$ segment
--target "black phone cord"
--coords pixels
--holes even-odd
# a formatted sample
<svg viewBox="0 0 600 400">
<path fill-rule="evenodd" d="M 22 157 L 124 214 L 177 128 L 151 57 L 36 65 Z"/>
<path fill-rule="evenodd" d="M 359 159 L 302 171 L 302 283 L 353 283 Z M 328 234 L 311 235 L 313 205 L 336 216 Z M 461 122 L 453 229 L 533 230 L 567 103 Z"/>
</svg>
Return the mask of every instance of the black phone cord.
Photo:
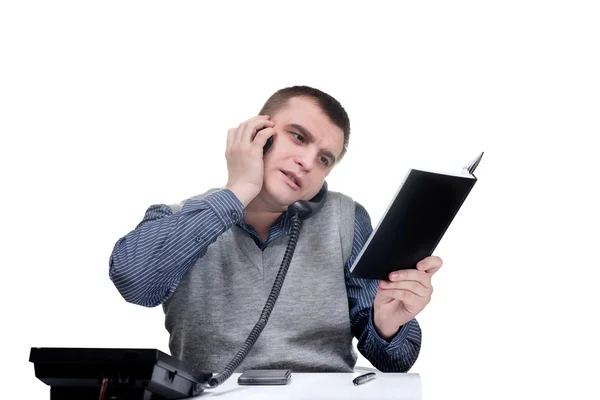
<svg viewBox="0 0 600 400">
<path fill-rule="evenodd" d="M 266 325 L 282 287 L 297 243 L 302 222 L 297 212 L 292 218 L 292 228 L 290 237 L 283 260 L 268 298 L 259 319 L 246 340 L 238 352 L 228 364 L 222 372 L 212 377 L 208 381 L 208 388 L 215 388 L 227 380 L 241 363 L 251 349 Z"/>
</svg>

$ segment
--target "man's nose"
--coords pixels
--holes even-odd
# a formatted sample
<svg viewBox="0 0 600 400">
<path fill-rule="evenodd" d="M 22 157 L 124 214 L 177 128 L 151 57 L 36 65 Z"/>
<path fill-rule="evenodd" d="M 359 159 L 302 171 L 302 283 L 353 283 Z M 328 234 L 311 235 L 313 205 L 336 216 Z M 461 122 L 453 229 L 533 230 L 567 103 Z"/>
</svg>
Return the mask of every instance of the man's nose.
<svg viewBox="0 0 600 400">
<path fill-rule="evenodd" d="M 299 165 L 300 165 L 302 169 L 308 172 L 309 171 L 313 169 L 315 162 L 316 154 L 313 154 L 313 152 L 309 150 L 303 150 L 296 155 L 295 162 Z"/>
</svg>

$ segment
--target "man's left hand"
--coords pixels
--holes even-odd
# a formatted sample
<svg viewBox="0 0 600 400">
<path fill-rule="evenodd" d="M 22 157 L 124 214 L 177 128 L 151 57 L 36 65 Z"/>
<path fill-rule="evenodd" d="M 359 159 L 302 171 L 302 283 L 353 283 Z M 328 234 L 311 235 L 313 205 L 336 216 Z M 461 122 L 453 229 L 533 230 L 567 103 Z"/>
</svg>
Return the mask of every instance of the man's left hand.
<svg viewBox="0 0 600 400">
<path fill-rule="evenodd" d="M 429 256 L 417 263 L 417 269 L 400 270 L 390 273 L 388 282 L 381 279 L 373 305 L 375 327 L 381 337 L 386 340 L 390 339 L 398 332 L 400 327 L 411 320 L 424 309 L 431 299 L 433 289 L 430 278 L 442 267 L 442 259 L 436 256 Z"/>
</svg>

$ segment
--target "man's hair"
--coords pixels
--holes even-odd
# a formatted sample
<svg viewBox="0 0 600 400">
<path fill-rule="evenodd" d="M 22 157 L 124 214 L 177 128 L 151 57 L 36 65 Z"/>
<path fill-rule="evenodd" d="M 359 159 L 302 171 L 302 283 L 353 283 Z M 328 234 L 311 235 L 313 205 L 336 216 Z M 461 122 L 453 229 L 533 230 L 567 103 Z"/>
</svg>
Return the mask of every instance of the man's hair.
<svg viewBox="0 0 600 400">
<path fill-rule="evenodd" d="M 307 86 L 291 86 L 277 91 L 265 102 L 259 114 L 273 116 L 276 112 L 285 107 L 291 98 L 300 97 L 312 99 L 321 110 L 328 116 L 331 121 L 343 131 L 344 137 L 343 148 L 338 161 L 342 159 L 347 150 L 350 133 L 350 121 L 347 113 L 340 103 L 330 95 L 320 90 Z"/>
</svg>

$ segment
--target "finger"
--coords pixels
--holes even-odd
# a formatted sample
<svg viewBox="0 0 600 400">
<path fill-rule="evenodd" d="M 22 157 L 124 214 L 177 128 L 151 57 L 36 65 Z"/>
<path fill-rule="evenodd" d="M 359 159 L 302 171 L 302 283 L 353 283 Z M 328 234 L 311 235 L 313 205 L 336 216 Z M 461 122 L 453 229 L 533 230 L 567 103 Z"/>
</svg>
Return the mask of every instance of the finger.
<svg viewBox="0 0 600 400">
<path fill-rule="evenodd" d="M 431 275 L 423 271 L 410 269 L 408 270 L 401 270 L 390 273 L 389 280 L 394 282 L 401 281 L 414 281 L 419 283 L 426 288 L 431 288 Z"/>
<path fill-rule="evenodd" d="M 417 314 L 424 309 L 426 305 L 430 302 L 430 298 L 424 298 L 414 295 L 412 292 L 404 290 L 393 290 L 389 295 L 387 290 L 384 294 L 395 300 L 400 301 L 404 304 L 404 308 L 411 313 Z"/>
<path fill-rule="evenodd" d="M 429 256 L 417 263 L 417 270 L 426 272 L 430 275 L 434 274 L 442 267 L 443 263 L 442 258 L 435 256 Z"/>
<path fill-rule="evenodd" d="M 273 121 L 264 119 L 258 119 L 253 121 L 245 123 L 244 129 L 242 133 L 242 141 L 246 143 L 250 143 L 254 141 L 256 136 L 257 132 L 264 128 L 269 128 L 274 126 L 275 124 Z"/>
<path fill-rule="evenodd" d="M 243 132 L 245 128 L 245 122 L 242 123 L 236 128 L 234 134 L 233 146 L 238 147 L 242 142 Z"/>
<path fill-rule="evenodd" d="M 257 132 L 253 142 L 254 145 L 261 148 L 261 149 L 265 146 L 266 142 L 269 138 L 270 137 L 275 135 L 276 133 L 275 129 L 269 127 L 260 130 Z"/>
<path fill-rule="evenodd" d="M 266 115 L 257 115 L 239 124 L 235 133 L 233 142 L 237 145 L 241 143 L 250 143 L 253 139 L 256 128 L 258 122 L 258 126 L 264 126 L 265 121 L 269 121 L 270 116 Z"/>
<path fill-rule="evenodd" d="M 233 128 L 229 129 L 227 134 L 226 149 L 226 154 L 228 154 L 235 140 L 236 128 Z"/>
<path fill-rule="evenodd" d="M 257 121 L 259 121 L 270 120 L 270 116 L 266 115 L 256 115 L 258 116 L 254 116 L 242 122 L 240 125 L 245 124 L 251 124 Z"/>
<path fill-rule="evenodd" d="M 408 291 L 419 297 L 424 298 L 431 296 L 432 288 L 426 288 L 421 284 L 415 281 L 404 281 L 396 282 L 384 281 L 380 281 L 380 286 L 384 291 L 403 290 Z"/>
<path fill-rule="evenodd" d="M 396 290 L 384 291 L 383 293 L 387 296 L 396 300 L 404 302 L 406 304 L 412 304 L 419 301 L 423 301 L 422 298 L 407 290 L 397 289 Z"/>
</svg>

